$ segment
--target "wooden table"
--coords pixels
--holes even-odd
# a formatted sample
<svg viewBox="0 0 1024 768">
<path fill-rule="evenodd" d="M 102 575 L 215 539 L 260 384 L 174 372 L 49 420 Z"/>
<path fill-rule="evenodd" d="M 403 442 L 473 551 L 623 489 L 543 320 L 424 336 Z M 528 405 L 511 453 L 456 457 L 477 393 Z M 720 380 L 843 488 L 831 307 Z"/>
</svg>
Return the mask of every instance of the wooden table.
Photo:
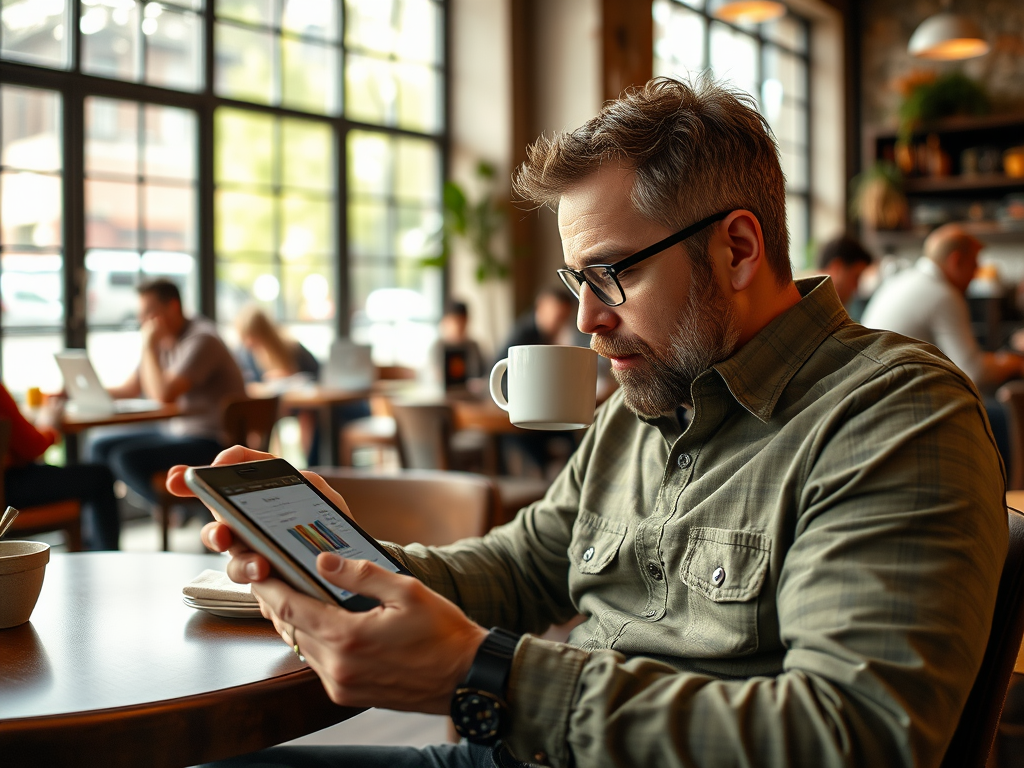
<svg viewBox="0 0 1024 768">
<path fill-rule="evenodd" d="M 335 410 L 335 406 L 366 400 L 371 396 L 372 392 L 368 389 L 358 389 L 352 390 L 327 387 L 312 383 L 293 388 L 281 389 L 270 383 L 254 382 L 246 385 L 247 394 L 251 397 L 279 396 L 282 413 L 286 413 L 292 410 L 309 410 L 317 412 L 320 429 L 320 464 L 338 466 L 340 425 Z"/>
<path fill-rule="evenodd" d="M 184 606 L 180 588 L 205 568 L 222 569 L 226 561 L 221 556 L 172 553 L 79 553 L 51 555 L 39 602 L 28 624 L 0 631 L 0 763 L 7 768 L 22 766 L 185 766 L 253 751 L 327 727 L 360 712 L 331 704 L 314 672 L 287 648 L 267 621 L 260 619 L 224 619 Z"/>
<path fill-rule="evenodd" d="M 53 425 L 55 429 L 63 434 L 65 441 L 65 455 L 67 464 L 77 463 L 80 457 L 79 434 L 94 427 L 129 425 L 166 420 L 180 415 L 181 411 L 176 404 L 165 404 L 159 408 L 151 410 L 123 413 L 86 414 L 82 413 L 69 413 L 66 409 L 62 410 L 59 421 Z M 35 422 L 39 410 L 22 408 L 22 411 L 30 422 Z"/>
<path fill-rule="evenodd" d="M 455 429 L 475 429 L 493 435 L 524 433 L 528 431 L 512 424 L 509 419 L 509 414 L 500 408 L 490 399 L 474 399 L 450 398 L 446 401 L 452 408 L 454 425 Z"/>
</svg>

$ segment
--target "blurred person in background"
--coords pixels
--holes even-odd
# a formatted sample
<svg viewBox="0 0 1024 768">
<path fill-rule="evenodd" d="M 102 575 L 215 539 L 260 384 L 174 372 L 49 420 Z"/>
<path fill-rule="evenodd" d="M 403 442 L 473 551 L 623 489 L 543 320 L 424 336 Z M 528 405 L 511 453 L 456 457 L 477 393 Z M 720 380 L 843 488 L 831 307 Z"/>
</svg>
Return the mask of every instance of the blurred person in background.
<svg viewBox="0 0 1024 768">
<path fill-rule="evenodd" d="M 1022 359 L 1011 352 L 983 352 L 972 330 L 966 292 L 976 270 L 983 243 L 955 223 L 937 228 L 924 242 L 924 254 L 913 266 L 887 280 L 877 289 L 866 307 L 862 322 L 867 327 L 893 331 L 935 345 L 983 391 L 992 389 L 1010 378 L 1020 376 L 1022 372 Z"/>
<path fill-rule="evenodd" d="M 286 336 L 261 308 L 250 304 L 242 310 L 236 318 L 235 325 L 242 347 L 238 354 L 238 362 L 246 381 L 266 383 L 281 382 L 292 377 L 308 378 L 311 382 L 317 381 L 320 373 L 320 363 L 310 351 L 298 341 Z M 319 463 L 319 429 L 316 411 L 303 409 L 293 412 L 299 425 L 301 447 L 310 465 Z M 357 417 L 365 415 L 366 408 L 360 407 Z"/>
<path fill-rule="evenodd" d="M 119 546 L 120 522 L 112 472 L 102 464 L 78 464 L 61 467 L 49 465 L 39 461 L 47 449 L 56 442 L 59 434 L 50 426 L 57 417 L 52 405 L 47 404 L 42 408 L 36 426 L 26 420 L 8 390 L 0 383 L 0 419 L 9 420 L 11 427 L 7 453 L 3 458 L 5 503 L 19 509 L 77 499 L 82 503 L 82 541 L 85 550 L 117 550 Z"/>
<path fill-rule="evenodd" d="M 837 294 L 844 305 L 848 307 L 856 296 L 862 274 L 873 262 L 872 256 L 858 240 L 847 235 L 842 235 L 826 243 L 819 252 L 816 264 L 818 274 L 830 275 Z"/>
<path fill-rule="evenodd" d="M 242 310 L 236 318 L 236 328 L 243 348 L 238 357 L 239 364 L 246 381 L 262 382 L 276 380 L 306 373 L 314 380 L 319 376 L 320 364 L 309 350 L 299 342 L 284 335 L 261 308 L 251 305 Z"/>
<path fill-rule="evenodd" d="M 109 390 L 114 398 L 146 397 L 162 403 L 175 403 L 183 413 L 166 424 L 166 430 L 144 430 L 112 435 L 98 439 L 91 447 L 92 459 L 106 465 L 136 493 L 152 503 L 157 502 L 157 495 L 151 484 L 154 475 L 180 463 L 209 464 L 221 449 L 221 417 L 223 402 L 229 398 L 245 398 L 245 386 L 239 367 L 210 320 L 201 317 L 187 318 L 183 313 L 179 288 L 172 281 L 160 278 L 144 283 L 137 288 L 143 352 L 139 365 L 124 384 Z"/>
<path fill-rule="evenodd" d="M 513 329 L 503 345 L 496 359 L 500 360 L 508 356 L 508 351 L 511 346 L 563 344 L 570 343 L 574 337 L 574 329 L 571 322 L 575 315 L 575 300 L 563 286 L 549 286 L 540 290 L 536 298 L 533 309 L 520 315 Z"/>
<path fill-rule="evenodd" d="M 1009 430 L 1004 408 L 992 397 L 995 388 L 1010 378 L 1019 377 L 1024 373 L 1024 359 L 1008 351 L 987 352 L 982 350 L 972 329 L 966 293 L 978 267 L 978 255 L 985 245 L 957 224 L 947 224 L 933 231 L 924 242 L 924 254 L 914 265 L 883 282 L 875 292 L 865 310 L 861 323 L 867 327 L 888 330 L 933 344 L 970 378 L 982 393 L 993 432 L 1004 461 L 1009 458 Z"/>
<path fill-rule="evenodd" d="M 472 381 L 481 379 L 487 372 L 479 345 L 468 333 L 469 315 L 468 306 L 462 301 L 451 301 L 447 306 L 438 326 L 439 335 L 428 352 L 428 363 L 425 373 L 430 383 L 441 385 L 446 392 L 468 391 Z"/>
</svg>

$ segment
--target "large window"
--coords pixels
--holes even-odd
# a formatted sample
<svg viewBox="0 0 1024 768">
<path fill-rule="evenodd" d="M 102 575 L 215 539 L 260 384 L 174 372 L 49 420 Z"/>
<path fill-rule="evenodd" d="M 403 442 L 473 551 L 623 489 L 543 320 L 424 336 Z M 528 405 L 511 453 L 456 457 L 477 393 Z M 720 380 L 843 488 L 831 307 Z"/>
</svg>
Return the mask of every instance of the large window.
<svg viewBox="0 0 1024 768">
<path fill-rule="evenodd" d="M 439 312 L 442 280 L 419 264 L 438 247 L 445 124 L 444 0 L 0 0 L 0 95 L 3 101 L 0 166 L 0 365 L 4 383 L 15 393 L 34 385 L 54 389 L 61 383 L 50 353 L 66 346 L 87 346 L 103 381 L 118 384 L 139 359 L 135 286 L 147 277 L 166 276 L 181 286 L 186 311 L 215 317 L 230 343 L 232 321 L 242 305 L 256 301 L 319 356 L 339 332 L 375 340 L 374 324 L 431 323 Z M 380 362 L 408 362 L 423 350 L 415 335 L 404 334 L 377 350 Z"/>
<path fill-rule="evenodd" d="M 706 9 L 704 0 L 653 0 L 655 31 L 654 70 L 656 75 L 691 75 L 707 70 L 754 97 L 777 138 L 787 189 L 787 213 L 790 237 L 790 257 L 796 269 L 808 265 L 810 195 L 809 170 L 810 147 L 809 124 L 809 24 L 791 12 L 775 21 L 757 25 L 734 25 L 713 18 Z"/>
</svg>

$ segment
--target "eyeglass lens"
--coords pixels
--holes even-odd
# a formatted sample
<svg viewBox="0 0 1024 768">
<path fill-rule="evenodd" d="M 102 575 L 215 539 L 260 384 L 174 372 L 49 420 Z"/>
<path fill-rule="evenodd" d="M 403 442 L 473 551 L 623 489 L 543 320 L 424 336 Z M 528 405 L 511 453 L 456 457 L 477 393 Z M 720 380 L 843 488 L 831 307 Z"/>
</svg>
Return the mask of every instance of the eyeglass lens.
<svg viewBox="0 0 1024 768">
<path fill-rule="evenodd" d="M 614 276 L 604 267 L 582 269 L 582 274 L 567 270 L 558 270 L 563 282 L 579 300 L 583 279 L 588 284 L 597 297 L 604 303 L 611 306 L 615 306 L 623 302 L 623 296 L 621 290 Z"/>
</svg>

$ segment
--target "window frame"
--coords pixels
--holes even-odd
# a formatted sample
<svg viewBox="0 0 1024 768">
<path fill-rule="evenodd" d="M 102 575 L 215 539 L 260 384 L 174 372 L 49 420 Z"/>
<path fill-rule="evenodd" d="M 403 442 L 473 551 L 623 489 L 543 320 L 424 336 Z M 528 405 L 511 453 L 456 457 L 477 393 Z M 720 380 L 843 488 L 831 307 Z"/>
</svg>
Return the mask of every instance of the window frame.
<svg viewBox="0 0 1024 768">
<path fill-rule="evenodd" d="M 757 46 L 757 65 L 756 82 L 760 93 L 752 94 L 761 105 L 765 77 L 767 50 L 772 48 L 800 59 L 804 66 L 803 128 L 806 138 L 806 143 L 801 154 L 806 168 L 806 185 L 801 189 L 791 188 L 787 179 L 786 196 L 802 198 L 806 214 L 802 232 L 805 249 L 812 243 L 813 191 L 813 133 L 812 129 L 813 97 L 811 72 L 813 39 L 811 20 L 787 8 L 787 15 L 801 26 L 806 45 L 803 52 L 776 41 L 765 35 L 763 24 L 754 25 L 752 29 L 716 17 L 709 12 L 707 2 L 698 8 L 683 0 L 662 0 L 667 3 L 702 17 L 703 49 L 701 70 L 710 70 L 711 50 L 711 35 L 713 23 L 723 25 L 732 31 L 752 38 Z M 806 265 L 807 253 L 794 254 L 791 246 L 790 258 L 796 269 Z M 802 262 L 798 263 L 793 258 L 798 255 Z M 656 58 L 654 50 L 651 57 Z"/>
<path fill-rule="evenodd" d="M 214 230 L 215 215 L 214 114 L 220 106 L 275 116 L 325 123 L 332 127 L 335 177 L 333 265 L 333 274 L 328 276 L 335 288 L 336 304 L 332 329 L 340 338 L 349 335 L 352 306 L 347 212 L 348 206 L 347 136 L 353 130 L 428 140 L 437 145 L 440 161 L 438 200 L 449 172 L 451 99 L 450 10 L 448 0 L 429 0 L 440 9 L 441 61 L 436 67 L 441 73 L 440 131 L 429 133 L 351 120 L 345 116 L 343 96 L 345 64 L 349 50 L 344 41 L 346 2 L 340 0 L 338 17 L 341 60 L 338 76 L 340 109 L 336 115 L 307 112 L 287 107 L 243 101 L 217 95 L 214 88 L 215 65 L 214 44 L 216 25 L 215 0 L 205 0 L 203 11 L 198 11 L 203 27 L 201 56 L 202 86 L 198 91 L 187 91 L 87 74 L 82 70 L 80 21 L 82 0 L 68 0 L 66 28 L 76 31 L 67 38 L 69 67 L 63 69 L 0 59 L 0 84 L 42 89 L 59 93 L 61 106 L 63 178 L 62 195 L 62 234 L 64 315 L 62 330 L 65 347 L 86 348 L 85 193 L 85 100 L 91 96 L 136 102 L 142 107 L 149 105 L 176 107 L 192 111 L 196 116 L 196 239 L 198 312 L 216 322 L 216 258 Z M 45 330 L 34 326 L 18 327 L 18 335 Z M 0 324 L 0 339 L 9 332 Z M 442 286 L 448 285 L 446 275 L 442 276 Z"/>
</svg>

